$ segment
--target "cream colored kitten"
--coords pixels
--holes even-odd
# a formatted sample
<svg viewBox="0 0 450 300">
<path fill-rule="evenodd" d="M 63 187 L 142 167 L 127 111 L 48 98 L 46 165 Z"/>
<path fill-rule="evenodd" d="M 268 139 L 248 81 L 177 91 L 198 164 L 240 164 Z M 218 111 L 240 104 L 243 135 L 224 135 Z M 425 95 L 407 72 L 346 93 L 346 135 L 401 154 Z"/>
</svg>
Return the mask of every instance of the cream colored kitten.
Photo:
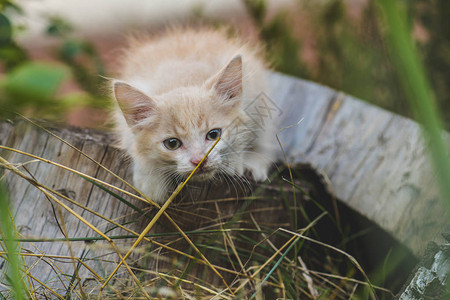
<svg viewBox="0 0 450 300">
<path fill-rule="evenodd" d="M 135 185 L 153 201 L 163 203 L 179 182 L 187 177 L 220 135 L 221 140 L 196 172 L 194 180 L 208 180 L 217 179 L 223 176 L 240 177 L 248 170 L 257 181 L 265 180 L 272 157 L 273 132 L 270 120 L 259 121 L 251 117 L 258 104 L 258 96 L 266 89 L 266 82 L 263 62 L 251 48 L 234 39 L 227 38 L 224 32 L 205 29 L 199 30 L 178 30 L 167 31 L 163 36 L 132 42 L 123 59 L 119 79 L 113 82 L 113 91 L 118 104 L 114 117 L 120 140 L 121 147 L 126 150 L 133 160 Z"/>
</svg>

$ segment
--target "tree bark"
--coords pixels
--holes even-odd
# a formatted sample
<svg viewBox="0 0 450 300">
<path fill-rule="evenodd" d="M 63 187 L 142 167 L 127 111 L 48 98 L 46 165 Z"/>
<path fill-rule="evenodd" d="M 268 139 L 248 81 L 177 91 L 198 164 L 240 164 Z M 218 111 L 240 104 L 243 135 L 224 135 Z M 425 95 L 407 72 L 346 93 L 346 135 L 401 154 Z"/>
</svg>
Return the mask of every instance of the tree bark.
<svg viewBox="0 0 450 300">
<path fill-rule="evenodd" d="M 308 162 L 319 172 L 326 176 L 331 184 L 331 189 L 336 197 L 377 224 L 409 248 L 419 257 L 423 254 L 428 241 L 443 242 L 441 234 L 448 225 L 448 218 L 445 207 L 439 194 L 435 172 L 432 168 L 419 124 L 411 120 L 384 110 L 344 94 L 313 83 L 278 74 L 271 74 L 271 96 L 282 111 L 280 128 L 294 124 L 303 119 L 299 125 L 285 130 L 279 136 L 291 164 Z M 443 136 L 449 142 L 449 137 L 446 132 Z M 281 152 L 277 158 L 282 159 Z"/>
</svg>

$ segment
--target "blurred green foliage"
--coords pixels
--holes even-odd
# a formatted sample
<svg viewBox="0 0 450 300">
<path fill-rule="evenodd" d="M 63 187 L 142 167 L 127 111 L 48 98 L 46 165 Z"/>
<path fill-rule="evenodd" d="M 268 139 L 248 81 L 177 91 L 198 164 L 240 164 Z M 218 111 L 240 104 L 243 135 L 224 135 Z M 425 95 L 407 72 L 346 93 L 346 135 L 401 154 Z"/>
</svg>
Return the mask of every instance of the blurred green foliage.
<svg viewBox="0 0 450 300">
<path fill-rule="evenodd" d="M 296 7 L 290 7 L 290 11 L 279 13 L 273 17 L 268 16 L 266 0 L 242 0 L 260 33 L 260 37 L 266 44 L 268 58 L 277 70 L 324 84 L 403 115 L 413 117 L 405 93 L 402 89 L 386 44 L 386 29 L 380 21 L 377 9 L 377 1 L 366 1 L 358 19 L 351 15 L 351 3 L 343 0 L 314 1 L 308 0 L 299 0 Z M 450 129 L 450 20 L 450 1 L 428 0 L 401 1 L 406 8 L 409 18 L 408 30 L 413 36 L 415 28 L 422 28 L 426 37 L 417 37 L 417 43 L 440 108 L 442 109 L 446 128 Z M 301 56 L 303 40 L 292 29 L 297 25 L 292 17 L 299 18 L 307 16 L 309 27 L 301 30 L 307 31 L 315 52 L 314 63 L 306 61 Z"/>
<path fill-rule="evenodd" d="M 412 22 L 414 21 L 419 22 L 425 29 L 428 36 L 427 40 L 418 44 L 426 68 L 428 77 L 432 85 L 438 104 L 441 109 L 446 125 L 446 129 L 450 129 L 450 1 L 434 0 L 413 0 L 408 6 L 408 12 Z"/>
<path fill-rule="evenodd" d="M 300 59 L 298 54 L 301 48 L 301 43 L 299 39 L 297 39 L 292 31 L 292 27 L 289 26 L 289 17 L 286 12 L 280 13 L 271 20 L 269 21 L 266 20 L 267 10 L 267 4 L 265 0 L 243 0 L 247 10 L 255 22 L 260 32 L 261 37 L 266 46 L 266 51 L 273 65 L 281 72 L 287 73 L 296 76 L 303 77 L 307 77 L 308 75 L 307 69 Z"/>
<path fill-rule="evenodd" d="M 58 17 L 52 17 L 47 28 L 47 34 L 60 39 L 62 43 L 56 54 L 57 58 L 69 67 L 78 84 L 86 91 L 93 96 L 101 98 L 104 95 L 100 91 L 99 87 L 102 81 L 102 78 L 105 74 L 105 68 L 99 54 L 91 43 L 83 39 L 75 38 L 71 36 L 72 29 L 71 25 L 64 20 Z"/>
<path fill-rule="evenodd" d="M 72 37 L 72 27 L 62 19 L 55 17 L 49 17 L 45 34 L 59 40 L 59 46 L 55 51 L 54 57 L 58 62 L 31 61 L 26 50 L 17 44 L 14 38 L 19 28 L 15 28 L 11 19 L 24 13 L 13 1 L 2 1 L 0 5 L 0 69 L 4 73 L 0 78 L 0 118 L 14 117 L 16 112 L 35 117 L 41 117 L 60 121 L 64 120 L 64 116 L 75 108 L 90 106 L 97 107 L 106 107 L 107 101 L 99 88 L 104 72 L 104 66 L 96 50 L 89 42 Z M 60 95 L 59 91 L 63 85 L 75 81 L 83 92 L 71 92 Z"/>
<path fill-rule="evenodd" d="M 324 84 L 398 113 L 408 116 L 412 116 L 387 48 L 385 39 L 386 33 L 377 13 L 377 1 L 368 0 L 357 19 L 351 15 L 351 3 L 341 0 L 327 0 L 323 1 L 301 0 L 287 11 L 271 15 L 266 0 L 242 0 L 265 43 L 268 58 L 276 70 Z M 100 88 L 105 70 L 99 55 L 90 42 L 73 36 L 73 27 L 60 17 L 49 17 L 46 34 L 60 41 L 53 55 L 61 64 L 39 63 L 30 62 L 28 53 L 14 41 L 19 28 L 15 28 L 11 19 L 23 13 L 13 0 L 0 0 L 0 69 L 4 74 L 0 76 L 0 117 L 10 117 L 13 110 L 41 117 L 62 116 L 75 107 L 91 106 L 102 108 L 109 104 Z M 450 1 L 427 0 L 402 1 L 408 15 L 409 32 L 415 35 L 414 30 L 420 27 L 426 36 L 415 39 L 423 60 L 445 122 L 445 127 L 450 130 L 450 17 Z M 85 93 L 60 95 L 59 91 L 62 85 L 74 81 Z M 314 56 L 313 63 L 302 55 L 306 41 L 313 45 Z M 306 16 L 308 28 L 298 28 L 298 21 Z M 299 30 L 308 32 L 308 41 L 303 40 L 298 34 Z M 22 79 L 16 83 L 11 84 L 18 75 Z M 44 83 L 49 77 L 54 79 Z M 20 89 L 19 83 L 25 84 Z M 42 87 L 35 87 L 42 82 Z M 34 85 L 28 86 L 31 81 Z"/>
<path fill-rule="evenodd" d="M 62 82 L 69 77 L 69 73 L 67 69 L 62 66 L 35 62 L 20 63 L 16 68 L 14 68 L 5 76 L 0 80 L 0 88 L 2 101 L 2 105 L 4 109 L 3 114 L 9 115 L 14 111 L 18 109 L 22 111 L 32 109 L 34 114 L 46 113 L 43 115 L 48 115 L 48 109 L 53 107 L 52 111 L 61 109 L 63 101 L 56 98 L 55 95 Z"/>
<path fill-rule="evenodd" d="M 21 14 L 22 10 L 11 2 L 9 1 L 2 1 L 0 5 L 0 61 L 5 71 L 10 70 L 19 64 L 28 59 L 28 56 L 24 50 L 16 44 L 13 38 L 13 27 L 11 22 L 7 14 Z"/>
</svg>

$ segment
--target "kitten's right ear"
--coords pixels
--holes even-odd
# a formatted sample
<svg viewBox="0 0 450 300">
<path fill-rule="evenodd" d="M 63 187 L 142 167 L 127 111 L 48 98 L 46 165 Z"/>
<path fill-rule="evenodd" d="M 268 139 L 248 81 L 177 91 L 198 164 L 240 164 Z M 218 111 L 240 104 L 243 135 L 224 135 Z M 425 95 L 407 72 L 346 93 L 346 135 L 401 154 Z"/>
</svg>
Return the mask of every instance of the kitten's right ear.
<svg viewBox="0 0 450 300">
<path fill-rule="evenodd" d="M 209 88 L 214 88 L 218 95 L 222 96 L 226 100 L 234 99 L 238 99 L 242 92 L 242 59 L 241 55 L 237 55 L 232 58 L 225 68 L 224 68 L 217 74 L 205 82 L 205 86 Z"/>
<path fill-rule="evenodd" d="M 129 127 L 134 127 L 142 121 L 150 116 L 155 108 L 155 104 L 153 100 L 149 97 L 140 91 L 126 83 L 117 81 L 113 83 L 114 95 L 124 116 Z"/>
</svg>

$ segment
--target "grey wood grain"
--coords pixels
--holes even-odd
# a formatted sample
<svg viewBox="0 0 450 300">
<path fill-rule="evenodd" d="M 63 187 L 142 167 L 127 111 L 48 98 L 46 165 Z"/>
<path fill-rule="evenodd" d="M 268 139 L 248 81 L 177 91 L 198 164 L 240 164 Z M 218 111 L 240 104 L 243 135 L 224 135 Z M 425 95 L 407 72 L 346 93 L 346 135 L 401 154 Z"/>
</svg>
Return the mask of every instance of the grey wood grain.
<svg viewBox="0 0 450 300">
<path fill-rule="evenodd" d="M 7 171 L 4 175 L 12 206 L 15 224 L 22 237 L 43 239 L 64 238 L 61 228 L 63 221 L 68 235 L 73 238 L 82 237 L 95 237 L 99 235 L 66 210 L 60 207 L 23 179 Z M 79 203 L 111 219 L 121 218 L 130 220 L 134 217 L 131 209 L 100 189 L 75 174 L 54 166 L 23 155 L 5 150 L 0 152 L 1 156 L 27 173 L 32 174 L 36 181 L 65 195 Z M 95 164 L 47 133 L 24 121 L 14 124 L 2 123 L 0 139 L 4 145 L 45 158 L 122 187 L 121 183 L 110 179 L 109 174 L 102 170 Z M 109 146 L 108 140 L 104 134 L 97 134 L 91 131 L 65 130 L 53 130 L 59 136 L 94 159 L 115 171 L 119 175 L 128 179 L 128 169 L 121 152 Z M 60 273 L 48 258 L 29 257 L 24 260 L 30 268 L 30 273 L 49 286 L 57 288 L 63 295 L 66 290 L 56 275 Z M 117 257 L 106 242 L 99 241 L 94 248 L 83 242 L 74 242 L 70 243 L 74 256 L 79 258 L 83 255 L 86 259 L 97 257 L 107 260 L 117 261 Z M 34 253 L 44 253 L 48 255 L 72 256 L 67 243 L 63 242 L 23 242 L 21 248 Z M 62 201 L 103 232 L 112 226 L 103 220 L 66 201 Z M 70 277 L 73 272 L 72 260 L 60 258 L 64 263 L 57 266 Z M 80 278 L 94 278 L 85 268 L 81 268 Z M 114 235 L 126 234 L 125 230 L 115 229 L 108 233 Z M 111 271 L 111 264 L 96 269 L 105 272 Z M 50 263 L 39 263 L 42 259 Z M 26 171 L 20 164 L 25 163 Z"/>
<path fill-rule="evenodd" d="M 435 173 L 432 169 L 420 127 L 413 121 L 317 84 L 278 74 L 271 74 L 271 99 L 280 106 L 283 112 L 279 120 L 279 128 L 295 124 L 303 117 L 302 122 L 297 126 L 287 129 L 280 133 L 280 139 L 292 163 L 308 162 L 328 177 L 331 183 L 331 189 L 338 198 L 377 224 L 411 249 L 416 255 L 421 256 L 429 240 L 441 241 L 440 234 L 448 224 L 446 210 L 439 196 Z M 277 157 L 282 160 L 281 152 Z M 444 133 L 444 138 L 448 139 L 448 135 Z"/>
</svg>

